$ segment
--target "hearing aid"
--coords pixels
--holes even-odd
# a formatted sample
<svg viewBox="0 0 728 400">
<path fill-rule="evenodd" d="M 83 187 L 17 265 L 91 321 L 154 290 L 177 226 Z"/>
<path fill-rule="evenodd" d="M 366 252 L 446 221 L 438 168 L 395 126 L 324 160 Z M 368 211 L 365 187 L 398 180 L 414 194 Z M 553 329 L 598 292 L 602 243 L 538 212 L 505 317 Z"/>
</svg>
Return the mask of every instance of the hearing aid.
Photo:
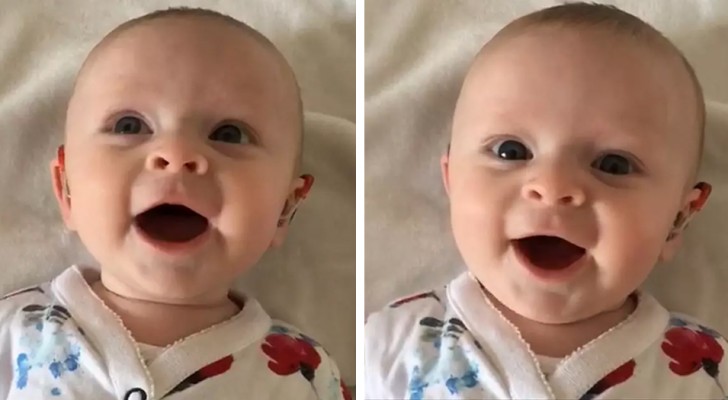
<svg viewBox="0 0 728 400">
<path fill-rule="evenodd" d="M 690 203 L 690 212 L 697 212 L 702 210 L 706 203 L 708 198 L 712 191 L 712 186 L 706 182 L 698 182 L 693 188 L 700 190 L 700 196 L 695 200 Z"/>
<path fill-rule="evenodd" d="M 57 157 L 59 168 L 60 179 L 62 187 L 62 191 L 66 198 L 70 199 L 70 189 L 69 189 L 66 175 L 65 170 L 65 153 L 64 146 L 60 145 L 57 150 Z"/>
<path fill-rule="evenodd" d="M 694 213 L 701 211 L 705 205 L 709 196 L 712 191 L 712 186 L 706 182 L 698 182 L 694 187 L 694 189 L 698 189 L 700 193 L 699 197 L 689 203 L 687 212 L 679 211 L 673 223 L 672 229 L 668 235 L 667 241 L 674 239 L 680 231 L 686 228 L 688 224 L 688 221 Z"/>
<path fill-rule="evenodd" d="M 295 189 L 293 193 L 286 201 L 277 225 L 279 227 L 283 226 L 286 222 L 291 223 L 298 210 L 297 205 L 306 198 L 312 187 L 314 182 L 314 177 L 309 174 L 304 174 L 299 177 L 305 181 L 300 188 Z M 290 217 L 287 216 L 291 213 Z"/>
</svg>

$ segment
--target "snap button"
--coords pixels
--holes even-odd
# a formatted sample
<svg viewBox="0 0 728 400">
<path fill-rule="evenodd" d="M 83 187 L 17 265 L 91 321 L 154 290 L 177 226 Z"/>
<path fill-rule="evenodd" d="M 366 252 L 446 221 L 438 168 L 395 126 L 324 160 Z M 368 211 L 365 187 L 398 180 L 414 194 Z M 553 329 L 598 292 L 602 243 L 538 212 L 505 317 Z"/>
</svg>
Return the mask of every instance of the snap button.
<svg viewBox="0 0 728 400">
<path fill-rule="evenodd" d="M 134 388 L 130 390 L 125 394 L 124 400 L 147 400 L 147 393 L 143 390 L 139 388 Z"/>
</svg>

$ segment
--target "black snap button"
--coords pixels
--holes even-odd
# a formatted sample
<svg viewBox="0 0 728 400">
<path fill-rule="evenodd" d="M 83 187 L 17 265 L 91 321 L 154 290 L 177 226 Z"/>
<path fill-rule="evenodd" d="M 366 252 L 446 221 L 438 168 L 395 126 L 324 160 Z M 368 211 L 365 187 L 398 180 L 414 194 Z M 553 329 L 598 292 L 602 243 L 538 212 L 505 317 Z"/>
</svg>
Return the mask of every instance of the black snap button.
<svg viewBox="0 0 728 400">
<path fill-rule="evenodd" d="M 147 393 L 143 390 L 139 388 L 134 388 L 130 390 L 125 394 L 124 400 L 147 400 Z"/>
</svg>

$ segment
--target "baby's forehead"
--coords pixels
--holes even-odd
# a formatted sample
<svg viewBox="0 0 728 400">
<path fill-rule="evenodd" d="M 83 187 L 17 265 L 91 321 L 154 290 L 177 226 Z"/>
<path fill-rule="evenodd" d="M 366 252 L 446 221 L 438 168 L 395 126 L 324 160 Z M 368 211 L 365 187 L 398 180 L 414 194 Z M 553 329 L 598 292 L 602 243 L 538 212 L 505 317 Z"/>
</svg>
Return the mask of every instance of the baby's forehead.
<svg viewBox="0 0 728 400">
<path fill-rule="evenodd" d="M 241 64 L 265 64 L 268 69 L 292 73 L 284 58 L 270 42 L 252 29 L 247 30 L 220 19 L 204 16 L 169 16 L 151 20 L 144 20 L 132 25 L 123 24 L 103 38 L 91 51 L 84 62 L 78 74 L 80 78 L 95 66 L 111 56 L 119 69 L 133 63 L 144 63 L 145 58 L 152 58 L 157 54 L 171 55 L 170 64 L 186 57 L 199 57 L 202 61 L 206 59 L 224 61 L 233 57 Z"/>
<path fill-rule="evenodd" d="M 226 115 L 241 116 L 241 112 L 250 115 L 275 114 L 279 119 L 296 113 L 297 96 L 295 83 L 290 73 L 269 50 L 249 37 L 233 37 L 239 30 L 205 23 L 188 26 L 187 21 L 155 20 L 131 28 L 117 35 L 93 51 L 79 73 L 70 104 L 97 104 L 99 109 L 115 109 L 126 107 L 162 110 L 174 110 L 179 117 L 216 118 Z"/>
<path fill-rule="evenodd" d="M 592 90 L 602 88 L 606 92 L 616 93 L 616 86 L 621 86 L 623 102 L 612 102 L 616 109 L 623 109 L 636 118 L 646 118 L 628 110 L 629 106 L 659 108 L 662 103 L 671 102 L 683 121 L 678 124 L 687 127 L 679 136 L 689 136 L 692 142 L 698 142 L 698 154 L 702 148 L 705 112 L 701 88 L 693 70 L 678 50 L 668 46 L 658 37 L 642 39 L 602 26 L 565 26 L 561 24 L 528 25 L 496 37 L 493 41 L 486 44 L 477 55 L 464 83 L 462 95 L 487 90 L 483 83 L 501 85 L 509 79 L 532 81 L 547 64 L 563 60 L 563 74 L 553 74 L 553 78 L 578 85 L 585 82 Z M 660 96 L 652 96 L 653 101 L 639 101 L 646 98 L 647 89 Z M 581 74 L 590 80 L 564 79 L 564 76 L 577 76 Z M 601 92 L 589 96 L 596 105 L 601 99 Z M 489 69 L 493 69 L 493 73 L 483 79 Z M 563 90 L 578 90 L 573 85 Z"/>
<path fill-rule="evenodd" d="M 291 104 L 295 112 L 300 113 L 300 95 L 294 73 L 283 56 L 271 42 L 251 28 L 238 26 L 221 17 L 202 16 L 168 16 L 139 22 L 132 25 L 123 24 L 106 36 L 89 54 L 78 73 L 71 99 L 81 92 L 91 94 L 134 83 L 143 90 L 174 82 L 193 89 L 195 84 L 206 91 L 218 93 L 223 101 L 238 100 L 247 93 L 261 92 L 267 97 L 274 96 L 286 111 Z"/>
<path fill-rule="evenodd" d="M 619 93 L 630 95 L 641 88 L 650 86 L 663 92 L 678 93 L 690 98 L 690 79 L 679 57 L 657 50 L 653 50 L 646 44 L 602 30 L 584 31 L 580 29 L 545 26 L 533 27 L 505 38 L 499 37 L 496 42 L 486 44 L 474 59 L 464 82 L 464 89 L 471 85 L 491 85 L 487 89 L 500 88 L 505 84 L 512 83 L 533 86 L 540 82 L 557 81 L 563 85 L 563 91 L 573 91 L 583 89 L 611 89 L 614 83 L 630 88 Z M 542 96 L 549 97 L 559 93 L 543 92 Z M 594 99 L 598 99 L 599 93 L 594 93 Z M 517 96 L 521 93 L 509 93 Z M 478 91 L 486 89 L 481 86 Z"/>
<path fill-rule="evenodd" d="M 582 41 L 589 52 L 597 57 L 606 54 L 613 55 L 626 54 L 625 49 L 633 49 L 632 54 L 638 54 L 639 62 L 651 63 L 663 71 L 669 70 L 670 82 L 665 81 L 665 86 L 676 86 L 687 87 L 689 103 L 686 107 L 697 114 L 699 129 L 702 135 L 705 122 L 705 106 L 701 85 L 693 68 L 678 48 L 658 31 L 635 17 L 628 15 L 626 24 L 622 17 L 610 19 L 604 16 L 605 20 L 600 22 L 587 19 L 580 20 L 576 15 L 572 21 L 566 18 L 545 21 L 531 20 L 527 16 L 511 23 L 500 31 L 480 49 L 471 66 L 471 71 L 482 66 L 489 56 L 504 47 L 510 47 L 520 38 L 527 37 L 546 38 L 549 32 L 560 32 L 564 34 L 556 39 L 561 41 L 570 37 Z M 553 48 L 555 52 L 562 51 L 565 46 L 563 42 L 557 42 Z M 542 57 L 547 60 L 552 55 L 546 53 Z"/>
<path fill-rule="evenodd" d="M 672 66 L 675 69 L 684 72 L 685 66 L 680 53 L 662 37 L 640 37 L 631 35 L 601 26 L 577 26 L 549 23 L 547 24 L 535 24 L 510 29 L 506 28 L 484 44 L 474 58 L 471 68 L 478 66 L 481 62 L 503 52 L 504 49 L 513 53 L 513 49 L 523 49 L 529 47 L 523 43 L 536 43 L 547 51 L 534 51 L 546 58 L 568 51 L 578 50 L 579 55 L 587 53 L 599 55 L 622 55 L 638 53 L 641 58 L 648 59 Z M 530 47 L 532 53 L 535 47 Z"/>
</svg>

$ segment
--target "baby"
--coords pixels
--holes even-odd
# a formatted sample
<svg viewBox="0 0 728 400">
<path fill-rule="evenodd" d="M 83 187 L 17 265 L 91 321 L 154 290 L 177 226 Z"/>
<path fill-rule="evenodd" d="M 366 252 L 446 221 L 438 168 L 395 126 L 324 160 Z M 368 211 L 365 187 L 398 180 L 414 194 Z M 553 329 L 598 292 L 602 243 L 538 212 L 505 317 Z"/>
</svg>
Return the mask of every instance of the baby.
<svg viewBox="0 0 728 400">
<path fill-rule="evenodd" d="M 198 9 L 169 9 L 128 21 L 111 32 L 93 49 L 80 70 L 67 110 L 65 141 L 51 167 L 54 189 L 65 225 L 76 233 L 100 265 L 100 270 L 74 265 L 48 283 L 11 294 L 0 301 L 0 399 L 182 400 L 187 399 L 341 399 L 349 397 L 334 362 L 319 344 L 290 325 L 271 319 L 255 299 L 230 292 L 233 280 L 254 265 L 269 248 L 281 245 L 296 208 L 312 186 L 312 177 L 299 174 L 302 146 L 302 108 L 298 86 L 291 67 L 271 42 L 246 24 L 213 11 Z"/>
<path fill-rule="evenodd" d="M 441 160 L 444 184 L 450 200 L 452 231 L 468 271 L 441 289 L 401 299 L 369 317 L 366 328 L 366 396 L 373 399 L 545 399 L 642 398 L 707 399 L 726 398 L 728 387 L 728 365 L 723 361 L 726 342 L 719 334 L 692 319 L 667 312 L 652 296 L 638 289 L 659 260 L 671 259 L 680 244 L 682 230 L 709 197 L 710 185 L 696 181 L 705 121 L 705 107 L 697 77 L 677 48 L 652 27 L 633 16 L 611 6 L 577 3 L 544 9 L 511 22 L 481 49 L 467 74 L 454 113 L 450 147 Z"/>
</svg>

